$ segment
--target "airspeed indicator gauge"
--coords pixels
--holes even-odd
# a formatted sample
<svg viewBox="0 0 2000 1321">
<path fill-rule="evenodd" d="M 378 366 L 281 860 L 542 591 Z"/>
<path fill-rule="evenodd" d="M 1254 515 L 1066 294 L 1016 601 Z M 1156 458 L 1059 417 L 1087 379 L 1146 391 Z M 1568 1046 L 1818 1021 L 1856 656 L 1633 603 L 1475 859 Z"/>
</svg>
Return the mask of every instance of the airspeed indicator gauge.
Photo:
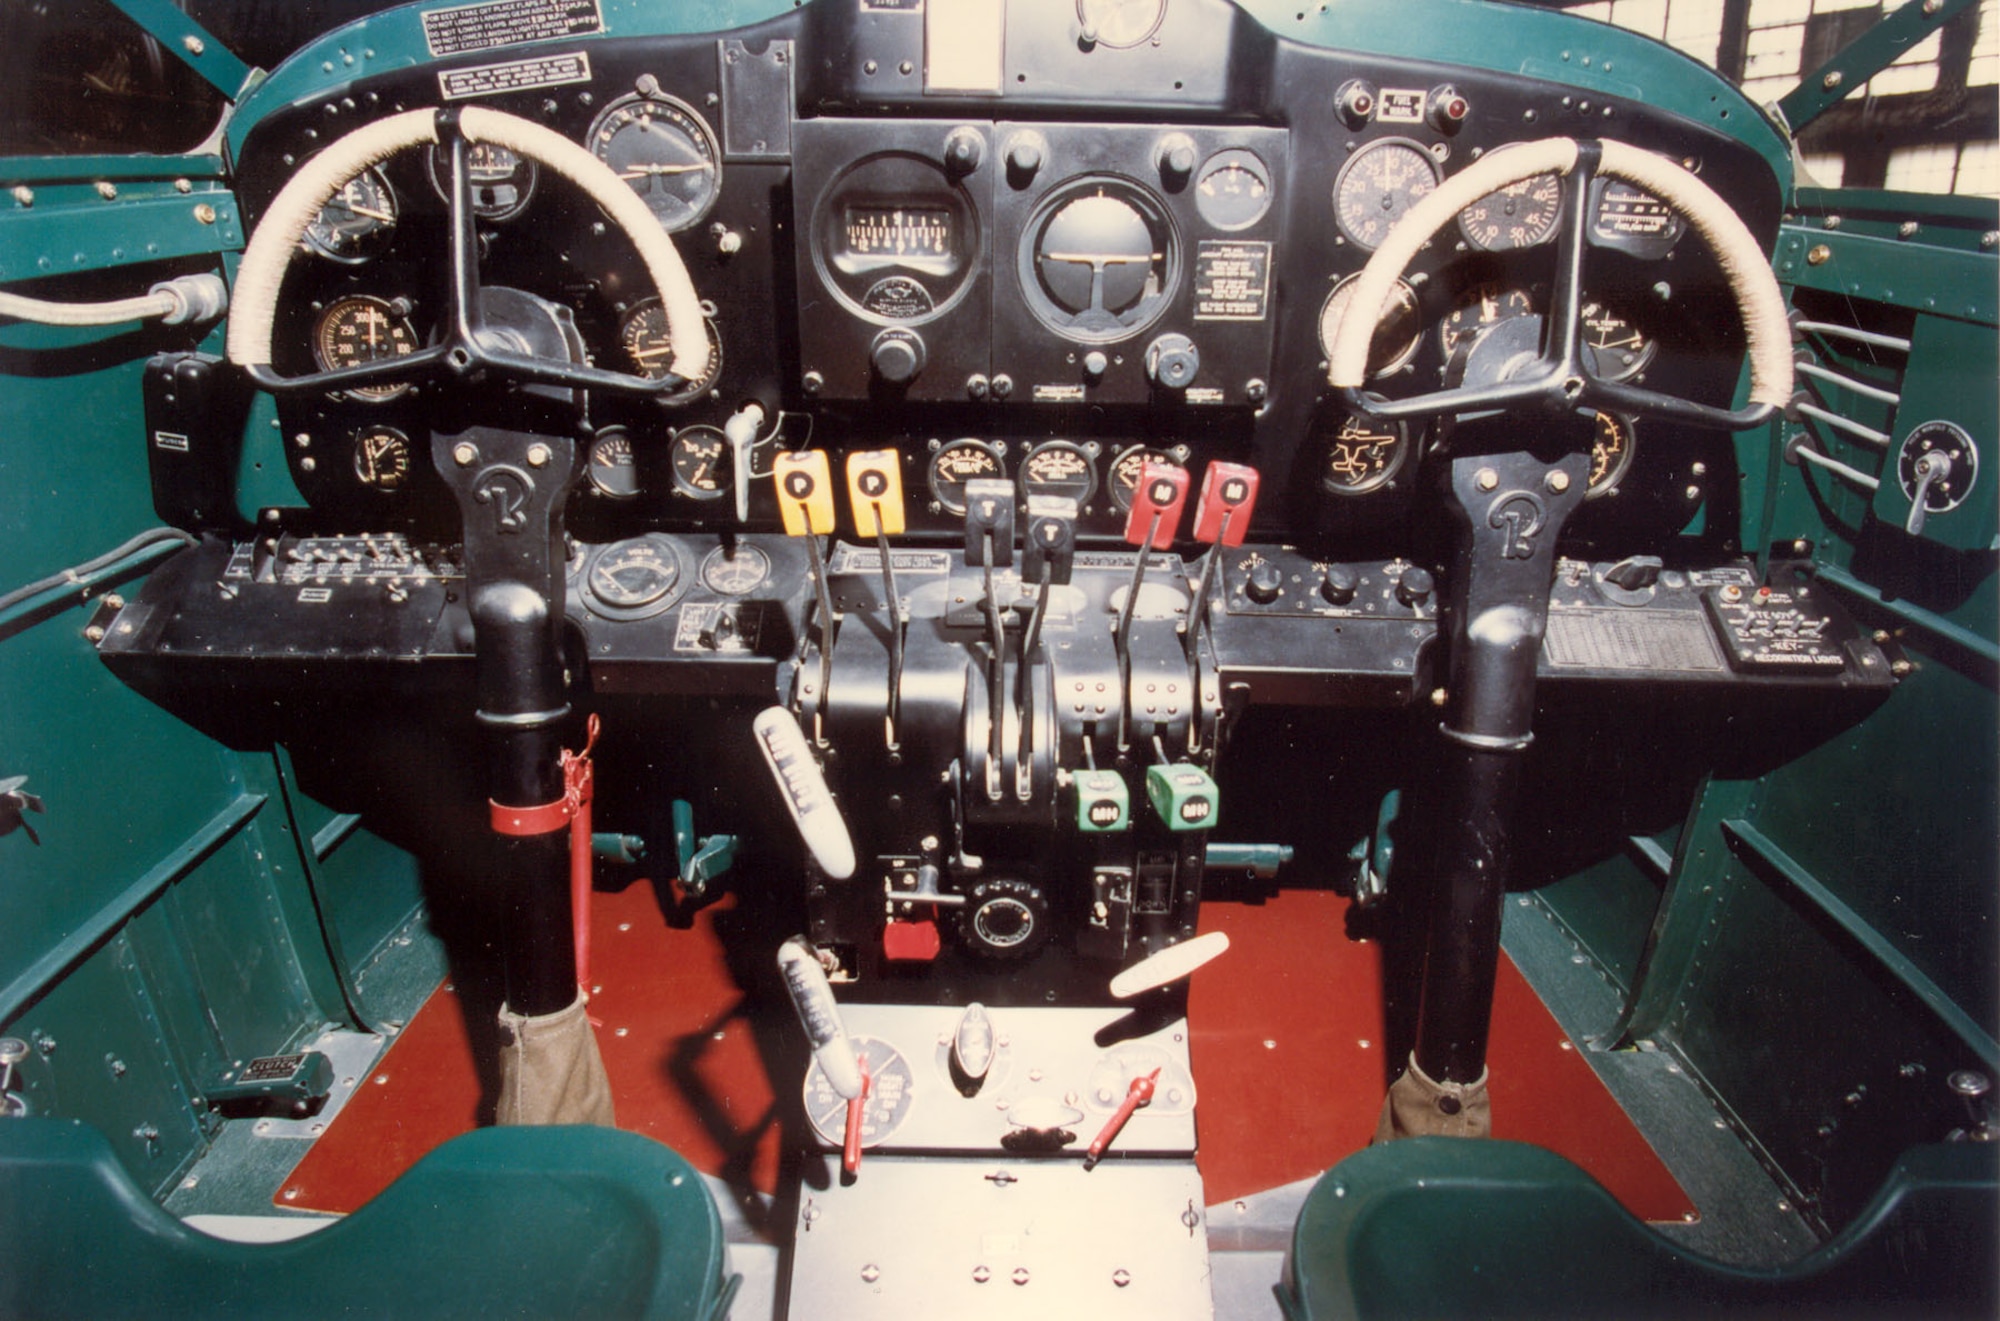
<svg viewBox="0 0 2000 1321">
<path fill-rule="evenodd" d="M 716 200 L 721 184 L 720 154 L 713 130 L 693 108 L 671 96 L 641 93 L 615 100 L 591 127 L 588 143 L 592 152 L 638 193 L 669 233 L 685 229 L 702 219 Z"/>
<path fill-rule="evenodd" d="M 311 348 L 320 371 L 336 371 L 409 355 L 417 350 L 416 334 L 407 321 L 387 300 L 369 295 L 352 295 L 335 300 L 319 314 Z M 399 396 L 410 388 L 408 381 L 348 388 L 347 394 L 356 399 L 379 402 Z"/>
</svg>

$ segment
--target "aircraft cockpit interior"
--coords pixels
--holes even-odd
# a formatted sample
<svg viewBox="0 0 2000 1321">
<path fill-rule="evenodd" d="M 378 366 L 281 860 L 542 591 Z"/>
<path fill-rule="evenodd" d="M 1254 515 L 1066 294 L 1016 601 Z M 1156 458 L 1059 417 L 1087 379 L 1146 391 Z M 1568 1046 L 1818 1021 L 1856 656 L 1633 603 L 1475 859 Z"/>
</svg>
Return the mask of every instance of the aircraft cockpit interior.
<svg viewBox="0 0 2000 1321">
<path fill-rule="evenodd" d="M 2000 4 L 1993 0 L 431 0 L 0 0 L 0 527 L 0 1315 L 1134 1318 L 1992 1315 L 2000 1305 L 2000 885 L 1995 686 L 2000 663 Z"/>
</svg>

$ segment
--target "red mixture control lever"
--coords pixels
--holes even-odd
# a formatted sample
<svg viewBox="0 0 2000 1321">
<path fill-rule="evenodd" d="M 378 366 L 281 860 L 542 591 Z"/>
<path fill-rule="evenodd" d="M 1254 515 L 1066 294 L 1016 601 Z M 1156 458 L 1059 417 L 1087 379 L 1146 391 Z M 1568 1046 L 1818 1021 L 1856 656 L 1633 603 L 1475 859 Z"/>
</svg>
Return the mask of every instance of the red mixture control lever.
<svg viewBox="0 0 2000 1321">
<path fill-rule="evenodd" d="M 847 1175 L 856 1177 L 861 1160 L 863 1127 L 867 1102 L 872 1089 L 870 1075 L 864 1058 L 861 1064 L 861 1094 L 847 1100 L 842 1162 L 843 1169 Z"/>
<path fill-rule="evenodd" d="M 1088 1147 L 1082 1167 L 1087 1171 L 1094 1167 L 1134 1113 L 1152 1099 L 1161 1069 L 1156 1068 L 1149 1074 L 1133 1079 L 1122 1103 Z"/>
</svg>

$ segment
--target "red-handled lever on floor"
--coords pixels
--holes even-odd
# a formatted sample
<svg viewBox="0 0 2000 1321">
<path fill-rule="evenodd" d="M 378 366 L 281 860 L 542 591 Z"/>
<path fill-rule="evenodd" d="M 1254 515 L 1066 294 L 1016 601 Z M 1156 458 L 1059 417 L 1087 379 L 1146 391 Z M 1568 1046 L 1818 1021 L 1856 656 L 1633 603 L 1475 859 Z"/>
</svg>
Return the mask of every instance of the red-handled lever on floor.
<svg viewBox="0 0 2000 1321">
<path fill-rule="evenodd" d="M 1120 1106 L 1088 1146 L 1082 1167 L 1087 1171 L 1093 1169 L 1134 1113 L 1152 1099 L 1161 1069 L 1156 1068 L 1149 1074 L 1133 1079 Z"/>
<path fill-rule="evenodd" d="M 864 1058 L 861 1064 L 861 1094 L 847 1100 L 842 1161 L 843 1170 L 850 1177 L 857 1175 L 861 1159 L 864 1121 L 867 1103 L 872 1087 L 872 1081 Z"/>
</svg>

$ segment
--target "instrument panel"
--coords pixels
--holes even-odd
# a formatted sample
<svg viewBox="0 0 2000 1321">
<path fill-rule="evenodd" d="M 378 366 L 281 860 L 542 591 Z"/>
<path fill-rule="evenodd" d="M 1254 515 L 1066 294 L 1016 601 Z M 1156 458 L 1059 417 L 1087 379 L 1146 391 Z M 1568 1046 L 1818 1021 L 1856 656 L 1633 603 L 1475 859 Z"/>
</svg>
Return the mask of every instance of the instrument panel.
<svg viewBox="0 0 2000 1321">
<path fill-rule="evenodd" d="M 1110 6 L 1048 2 L 1009 5 L 1009 31 L 1043 16 L 1077 31 L 1076 47 L 1016 43 L 1048 67 L 986 96 L 909 91 L 922 77 L 923 17 L 874 12 L 863 26 L 814 7 L 759 30 L 773 57 L 733 64 L 717 35 L 584 40 L 586 82 L 483 94 L 482 103 L 549 125 L 605 162 L 674 238 L 702 299 L 709 355 L 699 375 L 662 402 L 593 397 L 573 515 L 598 536 L 737 524 L 737 460 L 723 425 L 750 405 L 765 419 L 748 458 L 748 527 L 776 526 L 770 461 L 792 446 L 901 452 L 915 537 L 956 535 L 967 480 L 996 477 L 1078 501 L 1084 538 L 1117 536 L 1141 459 L 1153 455 L 1200 473 L 1211 460 L 1252 464 L 1266 477 L 1258 535 L 1301 540 L 1373 536 L 1421 513 L 1426 467 L 1451 439 L 1446 422 L 1381 423 L 1353 415 L 1326 385 L 1326 361 L 1360 268 L 1410 208 L 1471 161 L 1552 134 L 1617 136 L 1694 168 L 1763 235 L 1776 226 L 1776 194 L 1766 166 L 1742 143 L 1630 100 L 1594 97 L 1588 119 L 1557 83 L 1352 55 L 1272 37 L 1232 5 L 1196 0 Z M 435 338 L 444 301 L 450 158 L 431 148 L 400 154 L 349 181 L 311 224 L 280 301 L 273 366 L 291 375 L 412 354 Z M 1583 323 L 1588 366 L 1599 375 L 1718 403 L 1734 391 L 1742 337 L 1713 256 L 1680 216 L 1632 185 L 1599 179 L 1588 192 Z M 1474 346 L 1501 329 L 1532 346 L 1547 314 L 1564 189 L 1542 174 L 1473 202 L 1425 246 L 1395 285 L 1369 354 L 1369 388 L 1391 397 L 1447 387 L 1463 378 Z M 472 146 L 466 165 L 483 284 L 518 289 L 569 315 L 588 362 L 657 378 L 670 357 L 662 307 L 628 242 L 565 180 L 499 146 Z M 307 505 L 331 520 L 448 531 L 450 503 L 428 461 L 440 390 L 420 382 L 280 402 L 286 464 Z M 1677 424 L 1590 418 L 1595 505 L 1575 522 L 1579 536 L 1656 538 L 1681 528 L 1730 460 L 1727 444 Z M 357 80 L 352 95 L 277 112 L 253 128 L 243 149 L 242 192 L 252 220 L 299 163 L 377 113 L 435 101 L 438 73 L 483 63 L 468 56 Z M 813 59 L 838 38 L 856 58 Z"/>
</svg>

